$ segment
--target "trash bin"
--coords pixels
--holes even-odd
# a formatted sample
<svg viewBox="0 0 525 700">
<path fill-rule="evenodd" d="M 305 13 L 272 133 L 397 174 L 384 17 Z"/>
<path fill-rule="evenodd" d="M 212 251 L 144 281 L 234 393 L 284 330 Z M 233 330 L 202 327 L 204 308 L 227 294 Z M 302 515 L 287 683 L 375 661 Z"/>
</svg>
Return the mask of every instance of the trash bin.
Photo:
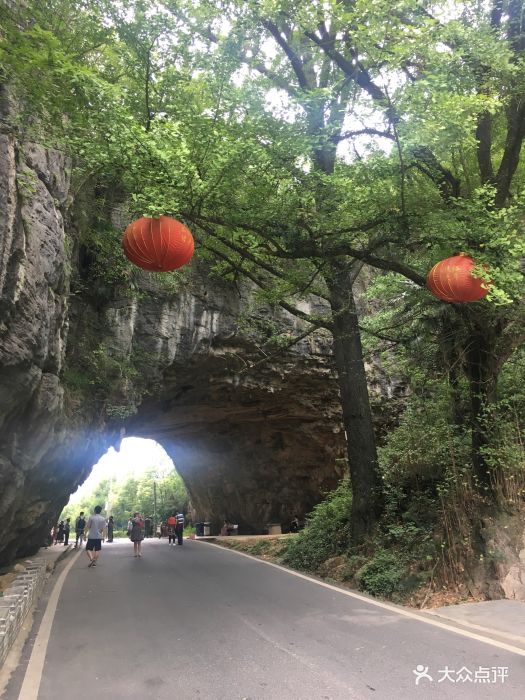
<svg viewBox="0 0 525 700">
<path fill-rule="evenodd" d="M 202 522 L 197 522 L 196 524 L 195 522 L 196 536 L 202 537 L 203 535 L 204 537 L 204 523 Z"/>
<path fill-rule="evenodd" d="M 211 534 L 211 523 L 209 522 L 205 522 L 203 523 L 203 527 L 204 533 L 203 531 L 204 536 L 210 536 Z"/>
</svg>

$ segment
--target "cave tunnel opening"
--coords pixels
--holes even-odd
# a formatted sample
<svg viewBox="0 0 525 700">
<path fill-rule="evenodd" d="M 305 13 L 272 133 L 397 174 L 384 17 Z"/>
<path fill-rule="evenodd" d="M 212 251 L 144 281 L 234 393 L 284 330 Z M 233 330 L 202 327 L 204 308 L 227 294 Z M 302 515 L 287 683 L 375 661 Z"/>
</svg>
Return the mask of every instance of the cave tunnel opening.
<svg viewBox="0 0 525 700">
<path fill-rule="evenodd" d="M 72 524 L 82 510 L 87 516 L 99 504 L 102 508 L 102 515 L 107 518 L 113 516 L 117 534 L 125 533 L 128 519 L 136 512 L 140 512 L 148 522 L 148 536 L 155 536 L 160 530 L 160 526 L 174 511 L 180 511 L 186 514 L 190 522 L 194 519 L 187 489 L 173 461 L 161 444 L 152 439 L 130 436 L 122 439 L 118 448 L 110 447 L 93 466 L 87 478 L 70 497 L 59 519 L 64 520 L 69 517 Z"/>
</svg>

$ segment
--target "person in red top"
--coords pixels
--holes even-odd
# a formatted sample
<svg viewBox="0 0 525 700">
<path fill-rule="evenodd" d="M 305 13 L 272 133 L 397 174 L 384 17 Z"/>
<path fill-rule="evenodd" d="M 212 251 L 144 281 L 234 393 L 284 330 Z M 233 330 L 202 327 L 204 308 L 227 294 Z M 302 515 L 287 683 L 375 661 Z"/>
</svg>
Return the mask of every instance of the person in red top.
<svg viewBox="0 0 525 700">
<path fill-rule="evenodd" d="M 176 531 L 177 520 L 175 514 L 173 514 L 167 518 L 168 535 L 169 545 L 175 545 Z"/>
</svg>

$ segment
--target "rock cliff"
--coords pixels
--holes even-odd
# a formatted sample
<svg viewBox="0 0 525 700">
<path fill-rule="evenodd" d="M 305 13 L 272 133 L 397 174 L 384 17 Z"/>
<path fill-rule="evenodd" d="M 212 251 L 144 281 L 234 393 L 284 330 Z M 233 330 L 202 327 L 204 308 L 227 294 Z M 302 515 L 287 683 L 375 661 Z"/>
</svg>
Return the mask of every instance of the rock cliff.
<svg viewBox="0 0 525 700">
<path fill-rule="evenodd" d="M 289 336 L 298 331 L 297 322 L 289 315 L 254 303 L 253 291 L 212 277 L 197 255 L 188 272 L 180 275 L 177 288 L 145 272 L 107 283 L 103 294 L 93 286 L 93 253 L 82 244 L 82 229 L 90 225 L 90 214 L 71 197 L 70 166 L 62 153 L 20 140 L 2 117 L 0 129 L 0 513 L 3 533 L 0 545 L 0 566 L 39 547 L 64 504 L 109 445 L 118 445 L 123 434 L 155 438 L 166 448 L 184 479 L 199 517 L 217 521 L 225 517 L 239 523 L 241 532 L 260 530 L 271 521 L 283 522 L 308 511 L 342 475 L 343 436 L 341 431 L 337 390 L 329 360 L 329 340 L 321 335 L 306 339 L 290 350 L 266 358 L 261 346 L 279 327 Z M 4 118 L 9 107 L 3 95 L 2 114 Z"/>
</svg>

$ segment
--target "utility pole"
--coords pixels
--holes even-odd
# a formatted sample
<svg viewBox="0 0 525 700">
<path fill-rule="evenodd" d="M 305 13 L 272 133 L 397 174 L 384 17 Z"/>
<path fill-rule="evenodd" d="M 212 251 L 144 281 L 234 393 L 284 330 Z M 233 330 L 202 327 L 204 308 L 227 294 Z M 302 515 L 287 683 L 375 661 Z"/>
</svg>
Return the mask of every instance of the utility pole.
<svg viewBox="0 0 525 700">
<path fill-rule="evenodd" d="M 153 536 L 156 537 L 157 529 L 157 484 L 155 478 L 153 484 L 154 505 L 153 532 Z"/>
<path fill-rule="evenodd" d="M 110 473 L 109 481 L 108 496 L 105 505 L 105 509 L 106 515 L 108 518 L 111 514 L 113 495 L 113 472 Z"/>
</svg>

